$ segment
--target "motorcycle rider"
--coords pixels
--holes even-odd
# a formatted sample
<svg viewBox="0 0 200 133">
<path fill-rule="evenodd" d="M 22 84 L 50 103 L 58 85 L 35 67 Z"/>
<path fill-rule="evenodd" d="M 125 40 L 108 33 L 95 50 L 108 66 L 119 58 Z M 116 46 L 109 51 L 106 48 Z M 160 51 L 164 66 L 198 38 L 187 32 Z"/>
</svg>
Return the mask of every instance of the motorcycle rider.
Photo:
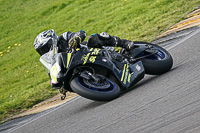
<svg viewBox="0 0 200 133">
<path fill-rule="evenodd" d="M 69 49 L 75 49 L 78 47 L 82 47 L 86 46 L 90 47 L 101 48 L 104 46 L 122 47 L 126 49 L 126 50 L 130 50 L 134 48 L 134 43 L 131 41 L 124 39 L 119 39 L 121 38 L 115 36 L 111 36 L 107 33 L 105 32 L 93 34 L 89 37 L 88 42 L 84 41 L 86 35 L 85 31 L 81 30 L 77 32 L 74 33 L 69 31 L 65 32 L 59 36 L 56 35 L 55 31 L 52 29 L 43 32 L 39 34 L 36 38 L 34 42 L 34 47 L 38 53 L 42 56 L 43 55 L 51 50 L 53 45 L 56 45 L 58 48 L 56 52 L 58 53 L 56 57 L 55 56 L 51 62 L 51 68 L 49 76 L 50 74 L 52 88 L 56 89 L 60 89 L 63 85 L 64 73 L 66 71 L 66 67 L 63 63 L 64 58 L 62 53 L 70 52 L 69 51 Z M 56 68 L 56 72 L 54 71 Z"/>
</svg>

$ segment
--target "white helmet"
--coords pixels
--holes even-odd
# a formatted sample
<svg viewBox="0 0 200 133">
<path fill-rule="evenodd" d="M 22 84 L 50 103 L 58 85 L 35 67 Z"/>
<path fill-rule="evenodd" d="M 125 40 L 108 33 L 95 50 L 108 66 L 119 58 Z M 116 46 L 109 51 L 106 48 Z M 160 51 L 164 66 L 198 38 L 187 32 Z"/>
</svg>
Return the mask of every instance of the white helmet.
<svg viewBox="0 0 200 133">
<path fill-rule="evenodd" d="M 53 44 L 57 44 L 57 41 L 58 37 L 53 29 L 49 30 L 48 30 L 41 33 L 37 36 L 35 40 L 33 46 L 34 44 L 34 47 L 39 54 L 42 55 L 48 52 L 49 52 L 50 49 Z"/>
</svg>

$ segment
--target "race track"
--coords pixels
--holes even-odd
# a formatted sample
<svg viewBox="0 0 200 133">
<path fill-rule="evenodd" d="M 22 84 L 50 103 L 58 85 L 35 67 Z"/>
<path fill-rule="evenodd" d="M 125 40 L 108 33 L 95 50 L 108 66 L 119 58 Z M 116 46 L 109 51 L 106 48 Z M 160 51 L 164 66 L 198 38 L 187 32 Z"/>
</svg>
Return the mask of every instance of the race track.
<svg viewBox="0 0 200 133">
<path fill-rule="evenodd" d="M 80 97 L 75 98 L 70 102 L 39 115 L 35 115 L 32 119 L 22 124 L 15 124 L 14 128 L 9 129 L 5 132 L 20 133 L 59 133 L 63 132 L 72 133 L 143 133 L 200 133 L 200 30 L 198 30 L 176 43 L 166 47 L 172 55 L 174 62 L 172 70 L 160 76 L 152 76 L 148 75 L 134 87 L 134 89 L 122 94 L 118 99 L 108 102 L 96 102 Z"/>
</svg>

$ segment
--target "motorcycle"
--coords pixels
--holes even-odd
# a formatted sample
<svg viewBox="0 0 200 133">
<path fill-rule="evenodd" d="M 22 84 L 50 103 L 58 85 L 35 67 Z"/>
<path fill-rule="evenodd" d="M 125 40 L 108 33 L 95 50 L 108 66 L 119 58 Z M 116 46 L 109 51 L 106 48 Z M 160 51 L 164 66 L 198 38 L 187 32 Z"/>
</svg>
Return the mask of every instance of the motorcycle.
<svg viewBox="0 0 200 133">
<path fill-rule="evenodd" d="M 53 54 L 54 60 L 64 65 L 62 67 L 66 70 L 64 73 L 64 79 L 63 86 L 59 91 L 64 95 L 60 98 L 63 100 L 66 96 L 66 91 L 74 92 L 78 94 L 83 97 L 93 100 L 100 101 L 109 101 L 119 97 L 120 93 L 125 90 L 133 88 L 136 83 L 143 79 L 145 74 L 158 75 L 168 72 L 172 68 L 173 62 L 172 57 L 169 52 L 160 46 L 145 42 L 136 41 L 133 50 L 129 51 L 122 48 L 120 51 L 116 51 L 112 48 L 114 47 L 95 48 L 82 47 L 77 50 L 73 50 L 73 52 L 69 52 L 57 53 L 55 48 L 51 51 L 45 54 L 40 57 L 40 62 L 44 65 L 49 75 L 51 70 L 53 74 L 54 73 L 58 73 L 56 66 L 57 65 L 51 66 L 51 58 Z"/>
</svg>

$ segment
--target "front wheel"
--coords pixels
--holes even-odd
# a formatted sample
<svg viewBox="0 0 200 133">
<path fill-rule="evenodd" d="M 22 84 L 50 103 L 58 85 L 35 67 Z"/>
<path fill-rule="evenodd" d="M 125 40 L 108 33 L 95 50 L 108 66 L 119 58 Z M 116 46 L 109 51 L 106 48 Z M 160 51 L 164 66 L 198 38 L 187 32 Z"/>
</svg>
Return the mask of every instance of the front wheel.
<svg viewBox="0 0 200 133">
<path fill-rule="evenodd" d="M 116 98 L 120 95 L 120 89 L 118 85 L 114 82 L 106 78 L 104 81 L 99 82 L 95 82 L 95 81 L 90 79 L 90 80 L 85 79 L 81 77 L 76 77 L 71 81 L 70 85 L 73 91 L 81 96 L 82 96 L 89 99 L 99 101 L 110 101 Z"/>
<path fill-rule="evenodd" d="M 172 57 L 168 51 L 161 47 L 160 46 L 145 42 L 137 42 L 137 44 L 146 44 L 152 46 L 152 48 L 157 49 L 158 52 L 152 55 L 142 59 L 141 60 L 145 69 L 145 73 L 148 74 L 155 75 L 159 75 L 167 72 L 171 69 L 173 64 L 173 60 Z M 146 56 L 145 50 L 144 52 L 140 53 L 139 57 L 140 56 Z"/>
</svg>

